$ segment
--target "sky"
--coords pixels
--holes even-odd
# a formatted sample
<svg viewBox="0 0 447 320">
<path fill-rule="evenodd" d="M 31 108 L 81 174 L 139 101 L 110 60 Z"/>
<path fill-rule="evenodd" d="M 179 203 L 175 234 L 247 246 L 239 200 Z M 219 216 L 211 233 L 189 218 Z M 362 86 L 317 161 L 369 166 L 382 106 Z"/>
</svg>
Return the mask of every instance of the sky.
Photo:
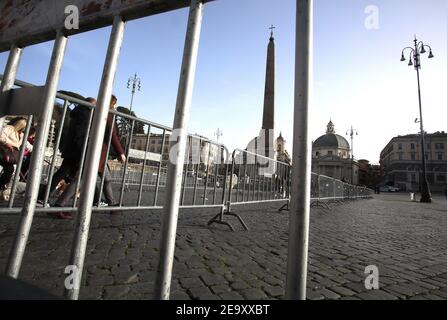
<svg viewBox="0 0 447 320">
<path fill-rule="evenodd" d="M 419 132 L 418 124 L 413 121 L 419 116 L 416 71 L 400 60 L 401 49 L 411 45 L 415 35 L 433 48 L 434 59 L 422 58 L 421 84 L 425 131 L 447 131 L 447 89 L 447 43 L 444 38 L 447 31 L 447 0 L 314 0 L 314 44 L 312 101 L 310 111 L 310 126 L 312 141 L 325 133 L 327 124 L 332 118 L 337 133 L 349 139 L 345 132 L 352 127 L 358 131 L 354 141 L 354 154 L 357 159 L 366 159 L 378 164 L 381 151 L 393 136 Z M 281 132 L 286 141 L 286 149 L 292 152 L 294 89 L 296 0 L 218 0 L 205 5 L 196 77 L 188 131 L 216 139 L 215 132 L 219 127 L 223 134 L 220 139 L 229 149 L 244 148 L 251 139 L 258 134 L 262 124 L 262 118 L 267 48 L 271 25 L 275 25 L 276 67 L 275 128 L 277 136 Z M 129 106 L 131 97 L 126 81 L 136 72 L 141 80 L 141 91 L 136 93 L 133 109 L 139 117 L 172 127 L 188 13 L 188 8 L 175 11 L 128 22 L 114 86 L 119 105 Z M 84 96 L 97 96 L 111 27 L 70 37 L 59 86 L 60 90 L 76 91 Z M 47 42 L 25 48 L 17 78 L 38 85 L 44 85 L 53 43 Z M 371 5 L 378 9 L 378 20 L 371 20 L 371 11 L 364 10 Z M 0 53 L 0 70 L 4 70 L 8 53 Z M 365 22 L 377 22 L 378 29 L 366 28 Z"/>
</svg>

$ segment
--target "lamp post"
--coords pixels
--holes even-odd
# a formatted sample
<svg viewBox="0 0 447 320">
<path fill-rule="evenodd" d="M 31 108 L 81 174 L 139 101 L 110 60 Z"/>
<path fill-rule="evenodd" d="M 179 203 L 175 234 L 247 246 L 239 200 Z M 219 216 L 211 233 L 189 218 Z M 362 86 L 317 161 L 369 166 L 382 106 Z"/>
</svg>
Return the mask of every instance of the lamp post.
<svg viewBox="0 0 447 320">
<path fill-rule="evenodd" d="M 223 132 L 222 131 L 219 127 L 216 132 L 213 134 L 215 135 L 217 139 L 217 143 L 219 142 L 219 138 L 223 135 Z"/>
<path fill-rule="evenodd" d="M 420 116 L 419 121 L 420 125 L 421 137 L 422 165 L 421 198 L 420 202 L 427 203 L 431 203 L 431 195 L 429 186 L 427 178 L 426 168 L 425 147 L 425 134 L 423 126 L 422 108 L 419 71 L 421 68 L 421 54 L 426 54 L 426 47 L 430 49 L 428 58 L 433 58 L 432 48 L 428 45 L 423 43 L 422 41 L 418 41 L 415 36 L 414 43 L 414 47 L 405 47 L 402 51 L 401 61 L 406 61 L 405 54 L 405 50 L 410 50 L 409 62 L 408 65 L 413 67 L 413 64 L 417 74 L 418 93 L 419 103 L 419 110 Z"/>
<path fill-rule="evenodd" d="M 346 135 L 349 135 L 351 139 L 351 184 L 355 185 L 354 184 L 354 152 L 353 154 L 354 146 L 354 135 L 358 135 L 358 131 L 351 126 L 351 127 L 348 131 L 347 129 Z"/>
<path fill-rule="evenodd" d="M 129 78 L 127 84 L 127 88 L 130 89 L 131 89 L 131 96 L 130 111 L 132 111 L 133 101 L 134 96 L 137 90 L 140 91 L 141 91 L 141 82 L 139 77 L 138 79 L 136 72 L 134 76 Z"/>
</svg>

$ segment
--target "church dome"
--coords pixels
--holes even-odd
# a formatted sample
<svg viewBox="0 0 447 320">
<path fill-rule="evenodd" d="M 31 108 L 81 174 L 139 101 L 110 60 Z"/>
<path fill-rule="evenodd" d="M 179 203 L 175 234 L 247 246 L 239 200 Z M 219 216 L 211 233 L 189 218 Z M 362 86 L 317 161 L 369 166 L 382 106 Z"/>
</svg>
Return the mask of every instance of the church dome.
<svg viewBox="0 0 447 320">
<path fill-rule="evenodd" d="M 350 147 L 348 141 L 343 137 L 335 133 L 335 130 L 334 125 L 331 120 L 327 126 L 327 131 L 325 135 L 319 137 L 313 144 L 313 148 L 335 148 L 348 149 L 349 151 Z"/>
</svg>

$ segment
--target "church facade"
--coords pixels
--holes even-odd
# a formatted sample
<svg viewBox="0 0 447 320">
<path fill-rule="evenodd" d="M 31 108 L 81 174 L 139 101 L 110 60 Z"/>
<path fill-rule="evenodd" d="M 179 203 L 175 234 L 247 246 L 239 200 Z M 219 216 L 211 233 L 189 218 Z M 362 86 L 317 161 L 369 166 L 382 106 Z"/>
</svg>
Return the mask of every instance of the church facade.
<svg viewBox="0 0 447 320">
<path fill-rule="evenodd" d="M 358 162 L 352 159 L 352 154 L 350 146 L 347 140 L 343 136 L 336 134 L 334 125 L 331 120 L 327 126 L 326 134 L 321 136 L 312 143 L 312 172 L 330 177 L 357 185 L 358 184 L 359 168 Z"/>
</svg>

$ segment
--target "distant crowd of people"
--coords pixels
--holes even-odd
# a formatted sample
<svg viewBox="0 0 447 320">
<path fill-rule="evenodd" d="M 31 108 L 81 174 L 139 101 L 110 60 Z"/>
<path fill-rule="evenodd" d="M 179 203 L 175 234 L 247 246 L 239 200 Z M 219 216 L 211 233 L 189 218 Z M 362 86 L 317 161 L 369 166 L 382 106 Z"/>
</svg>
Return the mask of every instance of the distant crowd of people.
<svg viewBox="0 0 447 320">
<path fill-rule="evenodd" d="M 69 125 L 65 141 L 59 148 L 63 160 L 59 168 L 54 175 L 49 185 L 40 185 L 38 200 L 42 205 L 46 194 L 51 194 L 60 189 L 60 193 L 52 206 L 57 207 L 66 207 L 70 201 L 83 190 L 77 190 L 78 181 L 82 175 L 81 169 L 82 157 L 85 144 L 88 138 L 91 111 L 89 107 L 79 104 L 70 113 Z M 25 142 L 25 149 L 20 173 L 20 180 L 16 187 L 16 194 L 24 193 L 33 150 L 33 146 L 36 130 L 32 127 L 26 141 L 24 141 L 24 132 L 27 126 L 27 119 L 23 117 L 16 117 L 4 126 L 0 134 L 0 165 L 3 169 L 0 178 L 0 191 L 4 200 L 8 199 L 11 192 L 12 180 L 18 163 L 20 159 L 20 149 Z M 126 162 L 125 152 L 118 135 L 118 128 L 112 114 L 109 113 L 106 128 L 106 132 L 102 146 L 99 168 L 98 173 L 99 179 L 104 177 L 103 192 L 105 202 L 99 199 L 100 191 L 97 186 L 94 200 L 96 205 L 117 206 L 112 189 L 112 181 L 110 169 L 107 163 L 108 155 L 108 139 L 111 133 L 111 145 L 121 162 Z M 48 214 L 53 217 L 60 219 L 72 219 L 71 213 L 61 211 Z M 116 109 L 117 98 L 113 94 L 109 105 L 111 110 Z M 95 106 L 97 100 L 93 98 L 86 98 L 85 101 Z"/>
</svg>

